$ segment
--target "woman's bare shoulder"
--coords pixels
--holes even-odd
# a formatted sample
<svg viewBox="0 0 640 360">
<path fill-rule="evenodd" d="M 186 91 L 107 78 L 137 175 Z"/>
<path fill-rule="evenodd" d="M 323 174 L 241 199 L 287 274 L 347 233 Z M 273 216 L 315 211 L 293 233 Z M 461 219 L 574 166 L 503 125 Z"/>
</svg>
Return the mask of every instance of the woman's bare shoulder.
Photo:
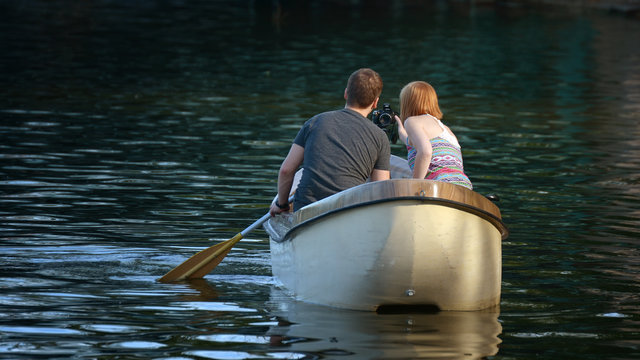
<svg viewBox="0 0 640 360">
<path fill-rule="evenodd" d="M 429 119 L 430 120 L 427 116 L 423 115 L 416 115 L 414 116 L 410 116 L 405 119 L 405 126 L 408 122 L 415 125 L 423 125 L 428 124 Z"/>
</svg>

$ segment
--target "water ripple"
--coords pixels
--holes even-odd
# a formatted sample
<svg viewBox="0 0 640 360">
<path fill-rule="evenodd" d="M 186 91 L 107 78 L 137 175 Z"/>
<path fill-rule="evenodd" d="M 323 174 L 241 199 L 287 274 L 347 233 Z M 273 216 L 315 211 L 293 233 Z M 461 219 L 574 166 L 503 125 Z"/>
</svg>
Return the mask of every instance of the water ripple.
<svg viewBox="0 0 640 360">
<path fill-rule="evenodd" d="M 640 236 L 639 56 L 636 44 L 640 27 L 632 18 L 608 14 L 554 11 L 467 2 L 376 2 L 375 6 L 358 2 L 278 2 L 277 8 L 261 2 L 196 2 L 184 7 L 180 1 L 160 2 L 82 2 L 61 8 L 56 2 L 8 2 L 0 13 L 5 34 L 0 45 L 0 67 L 3 77 L 0 138 L 0 358 L 340 358 L 540 358 L 577 357 L 596 359 L 638 356 Z M 274 196 L 279 167 L 301 125 L 316 113 L 345 106 L 341 90 L 353 64 L 372 64 L 386 82 L 381 100 L 397 104 L 399 91 L 409 79 L 429 80 L 438 90 L 445 121 L 455 132 L 464 148 L 465 168 L 479 193 L 500 193 L 499 206 L 512 235 L 503 244 L 503 279 L 501 313 L 380 315 L 314 307 L 275 293 L 266 234 L 260 228 L 237 244 L 213 272 L 200 281 L 161 285 L 156 279 L 201 249 L 228 239 L 264 214 Z M 393 144 L 394 154 L 407 155 L 402 144 Z"/>
</svg>

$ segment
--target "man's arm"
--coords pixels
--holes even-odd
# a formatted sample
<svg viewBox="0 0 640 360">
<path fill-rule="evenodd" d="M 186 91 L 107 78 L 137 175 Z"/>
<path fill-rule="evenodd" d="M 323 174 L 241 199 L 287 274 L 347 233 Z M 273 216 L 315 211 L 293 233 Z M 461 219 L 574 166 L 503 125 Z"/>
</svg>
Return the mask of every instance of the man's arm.
<svg viewBox="0 0 640 360">
<path fill-rule="evenodd" d="M 390 171 L 388 170 L 384 170 L 374 169 L 370 177 L 371 181 L 375 181 L 388 180 L 390 179 Z"/>
<path fill-rule="evenodd" d="M 291 189 L 294 177 L 296 172 L 304 160 L 304 148 L 298 144 L 293 144 L 287 156 L 281 165 L 278 176 L 278 190 L 277 203 L 281 205 L 288 204 L 288 199 Z M 273 203 L 270 208 L 270 212 L 272 216 L 285 211 Z"/>
</svg>

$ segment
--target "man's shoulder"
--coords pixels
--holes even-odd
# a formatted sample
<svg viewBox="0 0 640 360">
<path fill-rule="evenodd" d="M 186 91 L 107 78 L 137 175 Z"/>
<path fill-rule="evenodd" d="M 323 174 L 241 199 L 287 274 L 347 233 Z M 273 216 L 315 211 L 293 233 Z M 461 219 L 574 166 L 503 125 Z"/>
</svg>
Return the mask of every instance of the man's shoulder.
<svg viewBox="0 0 640 360">
<path fill-rule="evenodd" d="M 344 111 L 344 109 L 339 109 L 335 110 L 331 110 L 319 113 L 313 117 L 312 118 L 312 119 L 316 118 L 319 119 L 334 118 L 338 118 L 343 117 L 346 115 Z"/>
<path fill-rule="evenodd" d="M 313 116 L 306 121 L 305 124 L 312 124 L 321 121 L 329 119 L 335 119 L 339 117 L 340 110 L 329 110 L 331 111 L 327 111 L 319 113 Z"/>
<path fill-rule="evenodd" d="M 361 131 L 365 130 L 365 131 L 373 134 L 377 137 L 386 139 L 386 133 L 367 118 L 352 110 L 344 108 L 344 109 L 333 110 L 320 113 L 314 116 L 307 121 L 306 126 L 315 127 L 329 128 L 335 131 L 344 132 Z"/>
</svg>

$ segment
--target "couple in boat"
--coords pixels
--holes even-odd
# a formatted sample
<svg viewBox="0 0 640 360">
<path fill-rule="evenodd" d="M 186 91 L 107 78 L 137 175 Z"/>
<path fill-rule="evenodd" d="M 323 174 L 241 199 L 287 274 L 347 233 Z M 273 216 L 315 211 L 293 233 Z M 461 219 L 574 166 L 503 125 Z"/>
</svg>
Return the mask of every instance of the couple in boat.
<svg viewBox="0 0 640 360">
<path fill-rule="evenodd" d="M 278 175 L 278 195 L 269 209 L 272 216 L 291 209 L 288 198 L 294 184 L 294 178 L 298 168 L 303 167 L 304 171 L 295 191 L 294 211 L 319 200 L 366 182 L 390 179 L 391 158 L 389 141 L 385 132 L 367 119 L 368 114 L 377 107 L 383 84 L 380 75 L 372 69 L 364 68 L 351 73 L 344 94 L 346 104 L 343 109 L 321 113 L 307 120 L 295 138 L 289 152 L 281 166 Z M 460 146 L 454 133 L 441 122 L 442 114 L 438 104 L 437 94 L 431 85 L 423 81 L 415 81 L 405 85 L 400 94 L 400 117 L 394 116 L 398 126 L 399 137 L 408 148 L 408 163 L 412 178 L 444 181 L 472 189 L 471 182 L 464 172 Z"/>
</svg>

